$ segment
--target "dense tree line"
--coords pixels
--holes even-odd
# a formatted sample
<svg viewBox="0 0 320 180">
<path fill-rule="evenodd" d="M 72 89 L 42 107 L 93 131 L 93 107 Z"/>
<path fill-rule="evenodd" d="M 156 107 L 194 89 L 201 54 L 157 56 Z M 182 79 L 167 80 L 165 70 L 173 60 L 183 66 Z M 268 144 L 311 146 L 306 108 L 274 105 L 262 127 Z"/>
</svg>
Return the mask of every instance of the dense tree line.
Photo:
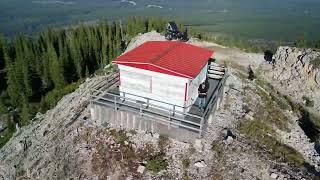
<svg viewBox="0 0 320 180">
<path fill-rule="evenodd" d="M 10 111 L 16 112 L 16 116 L 17 122 L 21 125 L 27 124 L 30 118 L 39 110 L 45 110 L 51 107 L 53 103 L 47 101 L 57 101 L 56 99 L 47 96 L 61 97 L 61 94 L 70 92 L 70 85 L 85 77 L 106 66 L 110 61 L 123 52 L 125 46 L 132 37 L 139 33 L 143 33 L 151 30 L 164 31 L 166 20 L 158 18 L 151 18 L 133 17 L 123 21 L 105 22 L 101 22 L 95 25 L 80 25 L 76 27 L 65 29 L 49 29 L 40 33 L 34 37 L 20 36 L 7 40 L 1 35 L 0 38 L 0 114 L 8 113 Z"/>
</svg>

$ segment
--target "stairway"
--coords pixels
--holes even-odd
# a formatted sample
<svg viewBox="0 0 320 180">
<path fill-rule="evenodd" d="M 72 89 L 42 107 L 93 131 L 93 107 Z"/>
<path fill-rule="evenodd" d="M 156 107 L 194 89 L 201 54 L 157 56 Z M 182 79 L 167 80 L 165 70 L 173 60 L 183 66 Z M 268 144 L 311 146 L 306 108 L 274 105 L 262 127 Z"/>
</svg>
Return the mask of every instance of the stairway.
<svg viewBox="0 0 320 180">
<path fill-rule="evenodd" d="M 209 62 L 208 69 L 208 73 L 207 73 L 209 78 L 218 80 L 222 79 L 222 78 L 224 75 L 226 71 L 226 68 L 223 66 L 214 62 Z"/>
</svg>

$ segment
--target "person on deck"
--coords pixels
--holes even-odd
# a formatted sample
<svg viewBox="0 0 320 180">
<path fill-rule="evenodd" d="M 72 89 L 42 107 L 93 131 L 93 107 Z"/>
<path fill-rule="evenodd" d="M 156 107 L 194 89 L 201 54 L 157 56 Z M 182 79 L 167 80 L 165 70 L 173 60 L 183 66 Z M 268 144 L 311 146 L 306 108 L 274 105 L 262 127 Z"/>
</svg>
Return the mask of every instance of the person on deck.
<svg viewBox="0 0 320 180">
<path fill-rule="evenodd" d="M 201 83 L 198 89 L 199 106 L 199 108 L 200 110 L 205 108 L 206 104 L 206 100 L 207 96 L 208 88 L 205 82 Z"/>
</svg>

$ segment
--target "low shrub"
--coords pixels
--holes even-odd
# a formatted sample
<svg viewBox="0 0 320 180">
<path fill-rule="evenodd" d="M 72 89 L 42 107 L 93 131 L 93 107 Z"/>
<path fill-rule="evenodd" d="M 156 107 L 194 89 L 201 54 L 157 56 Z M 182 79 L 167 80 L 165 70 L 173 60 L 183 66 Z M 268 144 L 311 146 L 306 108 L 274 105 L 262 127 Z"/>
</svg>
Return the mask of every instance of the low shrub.
<svg viewBox="0 0 320 180">
<path fill-rule="evenodd" d="M 122 145 L 125 145 L 125 142 L 129 142 L 129 138 L 126 134 L 126 131 L 125 130 L 121 130 L 117 131 L 116 129 L 111 129 L 110 132 L 111 134 L 114 138 L 116 142 Z"/>
<path fill-rule="evenodd" d="M 305 101 L 305 105 L 308 107 L 314 107 L 314 101 L 309 98 L 309 97 L 304 96 L 301 98 Z"/>
<path fill-rule="evenodd" d="M 80 81 L 79 82 L 70 84 L 66 86 L 61 89 L 55 89 L 46 94 L 44 97 L 42 97 L 40 104 L 40 112 L 44 113 L 45 111 L 54 107 L 63 96 L 70 93 L 74 91 L 79 87 Z"/>
<path fill-rule="evenodd" d="M 163 153 L 157 153 L 157 154 L 153 156 L 149 159 L 147 161 L 146 168 L 149 172 L 150 171 L 154 173 L 157 173 L 161 171 L 162 170 L 166 169 L 168 165 L 167 160 L 163 157 L 165 157 L 165 154 Z"/>
<path fill-rule="evenodd" d="M 14 133 L 14 131 L 7 130 L 1 133 L 0 134 L 0 148 L 1 148 L 10 140 Z"/>
</svg>

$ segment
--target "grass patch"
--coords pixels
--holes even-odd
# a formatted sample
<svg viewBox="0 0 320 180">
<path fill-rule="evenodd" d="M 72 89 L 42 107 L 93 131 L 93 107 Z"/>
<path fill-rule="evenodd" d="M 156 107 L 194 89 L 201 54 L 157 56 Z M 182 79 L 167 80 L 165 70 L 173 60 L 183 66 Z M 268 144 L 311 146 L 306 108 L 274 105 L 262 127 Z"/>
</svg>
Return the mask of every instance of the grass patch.
<svg viewBox="0 0 320 180">
<path fill-rule="evenodd" d="M 258 76 L 256 80 L 256 84 L 260 87 L 257 87 L 254 91 L 255 93 L 259 95 L 263 103 L 258 104 L 255 109 L 254 116 L 255 119 L 258 119 L 268 124 L 277 126 L 280 130 L 284 130 L 287 131 L 289 130 L 287 126 L 288 126 L 289 119 L 288 118 L 284 113 L 285 110 L 289 110 L 291 109 L 291 105 L 290 104 L 285 97 L 281 95 L 278 91 L 276 91 L 272 85 L 259 76 Z M 251 102 L 250 97 L 246 98 L 248 99 L 249 98 L 248 102 Z"/>
<path fill-rule="evenodd" d="M 272 100 L 276 102 L 281 109 L 286 110 L 291 110 L 291 107 L 287 100 L 278 92 L 274 93 L 273 91 L 271 94 L 270 92 L 270 96 Z"/>
<path fill-rule="evenodd" d="M 320 116 L 317 114 L 310 112 L 309 111 L 309 116 L 312 122 L 313 122 L 317 129 L 320 129 Z"/>
<path fill-rule="evenodd" d="M 299 152 L 292 148 L 278 141 L 276 137 L 277 134 L 273 128 L 275 126 L 279 129 L 283 131 L 289 131 L 288 127 L 289 119 L 284 112 L 285 110 L 289 110 L 293 107 L 296 108 L 294 103 L 288 101 L 288 97 L 282 96 L 279 92 L 274 89 L 272 85 L 259 76 L 257 76 L 256 83 L 258 86 L 254 89 L 249 89 L 261 97 L 261 103 L 252 104 L 253 100 L 251 95 L 246 96 L 245 102 L 255 108 L 252 109 L 253 113 L 253 119 L 251 120 L 244 119 L 239 125 L 238 128 L 239 132 L 252 141 L 255 142 L 260 149 L 265 150 L 270 153 L 271 157 L 278 160 L 290 163 L 298 167 L 304 166 L 305 161 L 303 157 Z"/>
<path fill-rule="evenodd" d="M 290 107 L 292 111 L 296 113 L 300 112 L 300 106 L 296 103 L 293 101 L 291 97 L 287 95 L 283 95 L 284 99 L 286 100 Z"/>
<path fill-rule="evenodd" d="M 266 149 L 269 153 L 270 152 L 273 158 L 278 160 L 282 160 L 292 164 L 296 166 L 301 167 L 305 162 L 305 161 L 302 155 L 294 149 L 288 146 L 281 143 L 275 138 L 274 139 L 275 134 L 274 130 L 267 124 L 264 122 L 256 119 L 252 121 L 244 121 L 240 123 L 239 128 L 240 133 L 243 134 L 249 139 L 256 142 L 260 148 Z"/>
<path fill-rule="evenodd" d="M 217 153 L 218 155 L 219 157 L 221 153 L 222 155 L 223 149 L 223 148 L 220 142 L 218 141 L 213 141 L 211 145 L 211 150 Z"/>
<path fill-rule="evenodd" d="M 319 69 L 320 67 L 320 56 L 318 56 L 318 57 L 314 59 L 311 61 L 310 62 L 311 66 L 312 64 L 313 69 Z"/>
<path fill-rule="evenodd" d="M 125 130 L 121 130 L 117 131 L 116 129 L 111 129 L 110 132 L 111 134 L 114 138 L 116 142 L 122 145 L 125 145 L 125 142 L 129 142 L 129 138 L 126 134 L 126 131 Z"/>
<path fill-rule="evenodd" d="M 133 135 L 136 135 L 137 133 L 137 131 L 133 129 L 130 129 L 128 132 Z"/>
<path fill-rule="evenodd" d="M 184 169 L 188 169 L 190 166 L 190 159 L 188 158 L 184 158 L 182 161 L 182 165 Z"/>
<path fill-rule="evenodd" d="M 256 91 L 261 98 L 263 102 L 263 103 L 257 105 L 254 114 L 254 119 L 258 119 L 266 124 L 273 125 L 277 126 L 280 130 L 288 131 L 288 124 L 289 120 L 283 112 L 284 111 L 279 104 L 278 104 L 276 100 L 275 102 L 271 95 L 266 94 L 263 90 L 257 89 L 257 91 Z"/>
<path fill-rule="evenodd" d="M 253 52 L 257 53 L 258 52 L 262 52 L 266 49 L 272 49 L 272 50 L 276 49 L 276 48 L 275 44 L 268 43 L 264 43 L 258 42 L 260 43 L 250 41 L 243 38 L 235 37 L 228 35 L 221 34 L 205 33 L 196 31 L 192 31 L 189 33 L 193 36 L 205 41 L 217 43 L 217 44 L 229 47 L 236 48 L 243 50 L 246 52 Z"/>
<path fill-rule="evenodd" d="M 165 152 L 165 150 L 169 145 L 170 141 L 168 137 L 166 136 L 160 135 L 159 138 L 158 142 L 158 146 L 160 150 L 160 152 Z"/>
<path fill-rule="evenodd" d="M 151 143 L 146 143 L 148 144 L 145 144 L 144 148 L 140 149 L 137 151 L 137 155 L 140 160 L 145 160 L 152 157 L 155 153 L 155 149 Z"/>
<path fill-rule="evenodd" d="M 239 77 L 242 81 L 243 80 L 247 79 L 247 75 L 244 73 L 240 71 L 236 71 L 235 74 L 238 78 Z"/>
<path fill-rule="evenodd" d="M 304 96 L 301 98 L 305 101 L 305 105 L 308 107 L 314 107 L 314 101 L 309 98 L 309 97 Z"/>
<path fill-rule="evenodd" d="M 312 112 L 306 108 L 301 105 L 300 106 L 299 108 L 301 119 L 306 119 L 314 124 L 312 125 L 319 130 L 320 130 L 320 116 L 317 114 L 313 112 Z"/>
<path fill-rule="evenodd" d="M 153 156 L 149 159 L 147 161 L 146 168 L 147 170 L 152 172 L 156 174 L 157 173 L 161 171 L 162 170 L 166 169 L 168 165 L 167 160 L 163 157 L 165 157 L 165 154 L 163 153 L 157 153 L 157 154 Z"/>
<path fill-rule="evenodd" d="M 301 104 L 294 102 L 291 97 L 290 97 L 286 95 L 282 96 L 284 97 L 290 106 L 293 112 L 297 113 L 300 117 L 301 120 L 306 120 L 311 122 L 312 123 L 312 127 L 309 128 L 316 128 L 318 132 L 319 130 L 320 132 L 320 115 L 315 113 L 315 112 L 310 111 L 307 107 L 305 107 Z"/>
</svg>

